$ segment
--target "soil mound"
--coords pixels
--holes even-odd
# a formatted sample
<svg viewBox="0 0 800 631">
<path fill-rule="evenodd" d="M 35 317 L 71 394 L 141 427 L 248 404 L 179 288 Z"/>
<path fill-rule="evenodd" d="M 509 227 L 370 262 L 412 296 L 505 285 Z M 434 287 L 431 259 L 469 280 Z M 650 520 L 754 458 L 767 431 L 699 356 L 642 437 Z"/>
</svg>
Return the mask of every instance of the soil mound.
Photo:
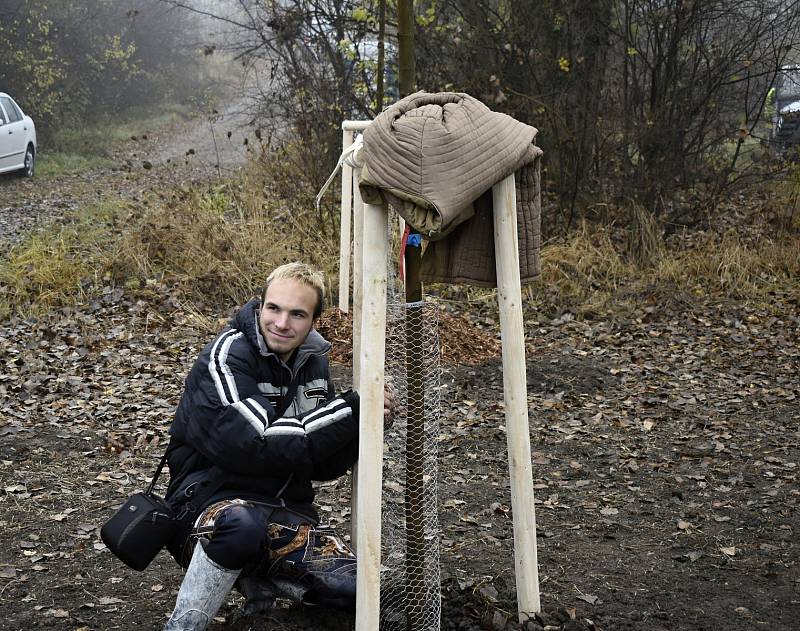
<svg viewBox="0 0 800 631">
<path fill-rule="evenodd" d="M 500 357 L 501 348 L 499 340 L 491 334 L 478 328 L 464 317 L 440 311 L 439 318 L 440 355 L 443 365 L 476 365 Z M 352 314 L 341 311 L 337 308 L 331 308 L 322 313 L 315 328 L 333 345 L 329 355 L 332 362 L 348 365 L 352 363 Z"/>
</svg>

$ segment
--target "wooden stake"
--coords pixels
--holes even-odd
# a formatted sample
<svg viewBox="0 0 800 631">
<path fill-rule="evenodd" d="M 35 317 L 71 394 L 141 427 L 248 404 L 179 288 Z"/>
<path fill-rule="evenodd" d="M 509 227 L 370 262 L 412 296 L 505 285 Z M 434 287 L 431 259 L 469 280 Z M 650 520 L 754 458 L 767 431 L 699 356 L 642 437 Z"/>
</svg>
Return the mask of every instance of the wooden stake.
<svg viewBox="0 0 800 631">
<path fill-rule="evenodd" d="M 345 162 L 342 166 L 342 194 L 340 204 L 340 250 L 339 273 L 339 309 L 345 312 L 349 311 L 349 284 L 351 215 L 354 207 L 353 192 L 353 167 Z M 372 121 L 356 121 L 346 120 L 342 122 L 343 138 L 343 151 L 354 143 L 353 134 L 364 130 Z M 354 285 L 353 290 L 355 295 L 358 287 L 355 280 L 355 270 L 358 264 L 354 261 Z M 359 312 L 354 304 L 354 315 Z"/>
<path fill-rule="evenodd" d="M 359 390 L 359 365 L 361 338 L 362 279 L 363 203 L 357 183 L 360 177 L 360 170 L 344 163 L 343 172 L 345 168 L 350 169 L 350 193 L 345 196 L 345 185 L 343 179 L 342 218 L 342 230 L 344 230 L 345 199 L 352 197 L 353 225 L 353 351 L 352 357 L 353 375 L 353 388 Z M 351 483 L 351 545 L 356 548 L 358 533 L 357 509 L 358 499 L 358 463 L 353 468 Z M 342 126 L 344 134 L 363 131 L 372 121 L 343 121 Z M 342 294 L 342 287 L 349 287 L 349 266 L 340 265 L 340 298 Z M 341 251 L 349 250 L 349 242 L 340 241 Z M 354 143 L 351 135 L 350 144 Z"/>
<path fill-rule="evenodd" d="M 360 392 L 360 424 L 357 517 L 358 536 L 356 550 L 358 560 L 357 572 L 356 631 L 376 631 L 379 627 L 380 605 L 381 519 L 383 435 L 383 401 L 386 325 L 388 232 L 388 213 L 385 207 L 364 204 L 363 265 L 362 343 L 360 353 L 359 388 Z"/>
<path fill-rule="evenodd" d="M 524 622 L 541 609 L 538 576 L 536 528 L 527 397 L 525 351 L 518 249 L 515 182 L 513 173 L 493 187 L 494 231 L 502 348 L 506 425 L 513 519 L 515 568 L 519 621 Z"/>
<path fill-rule="evenodd" d="M 364 266 L 363 258 L 364 228 L 364 206 L 357 184 L 353 188 L 353 206 L 354 224 L 353 247 L 353 339 L 352 365 L 353 371 L 353 388 L 360 392 L 360 367 L 361 363 L 362 319 L 363 287 L 362 279 Z M 357 462 L 353 468 L 351 483 L 351 545 L 356 549 L 358 541 L 358 502 L 359 488 L 358 483 L 359 467 Z M 354 177 L 356 184 L 360 175 L 360 169 L 354 169 Z"/>
</svg>

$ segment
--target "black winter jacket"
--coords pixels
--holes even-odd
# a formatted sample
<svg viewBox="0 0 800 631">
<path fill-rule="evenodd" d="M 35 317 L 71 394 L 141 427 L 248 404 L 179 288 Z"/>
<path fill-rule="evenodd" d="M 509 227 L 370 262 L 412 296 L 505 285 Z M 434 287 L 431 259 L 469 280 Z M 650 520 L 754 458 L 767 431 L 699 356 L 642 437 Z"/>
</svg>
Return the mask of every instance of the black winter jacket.
<svg viewBox="0 0 800 631">
<path fill-rule="evenodd" d="M 195 506 L 196 511 L 220 499 L 235 497 L 258 500 L 281 498 L 289 505 L 302 506 L 313 514 L 310 504 L 315 496 L 311 480 L 328 480 L 341 476 L 356 461 L 358 449 L 358 395 L 352 392 L 335 397 L 326 355 L 331 345 L 313 329 L 287 365 L 268 349 L 258 326 L 260 301 L 251 301 L 238 312 L 228 327 L 204 348 L 187 377 L 184 391 L 170 429 L 168 462 L 171 478 L 166 500 L 177 509 L 209 484 L 221 484 L 218 491 L 201 506 Z"/>
</svg>

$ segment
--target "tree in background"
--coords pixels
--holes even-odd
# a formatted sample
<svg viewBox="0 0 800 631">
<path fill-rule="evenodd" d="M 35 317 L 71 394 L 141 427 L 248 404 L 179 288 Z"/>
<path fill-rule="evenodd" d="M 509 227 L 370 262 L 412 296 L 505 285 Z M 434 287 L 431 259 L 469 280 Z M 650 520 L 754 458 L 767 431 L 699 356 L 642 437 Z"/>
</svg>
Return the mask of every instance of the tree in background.
<svg viewBox="0 0 800 631">
<path fill-rule="evenodd" d="M 84 124 L 88 114 L 93 121 L 168 99 L 178 100 L 191 96 L 199 85 L 198 50 L 186 46 L 183 32 L 196 30 L 195 18 L 182 12 L 172 11 L 156 0 L 66 0 L 56 3 L 39 0 L 18 0 L 5 3 L 0 12 L 0 37 L 6 44 L 6 54 L 0 69 L 0 86 L 15 96 L 36 121 L 45 144 L 57 128 Z"/>
<path fill-rule="evenodd" d="M 741 149 L 749 135 L 756 131 L 770 84 L 800 36 L 800 2 L 712 0 L 599 0 L 529 3 L 522 0 L 430 0 L 419 6 L 418 73 L 426 90 L 453 89 L 470 92 L 494 107 L 540 128 L 539 140 L 546 152 L 546 174 L 558 198 L 565 225 L 570 225 L 576 210 L 598 199 L 628 200 L 643 204 L 654 212 L 681 213 L 672 206 L 677 192 L 703 185 L 710 196 L 734 182 L 742 184 Z"/>
<path fill-rule="evenodd" d="M 539 140 L 545 151 L 545 177 L 558 198 L 560 228 L 568 228 L 576 215 L 595 203 L 609 201 L 642 206 L 670 221 L 692 221 L 701 218 L 684 214 L 679 195 L 688 191 L 705 199 L 707 210 L 728 187 L 745 184 L 753 162 L 740 159 L 744 148 L 755 145 L 770 84 L 800 41 L 800 0 L 547 0 L 533 4 L 526 0 L 419 0 L 414 4 L 416 88 L 429 91 L 452 90 L 470 93 L 494 108 L 540 128 Z M 301 154 L 310 188 L 320 185 L 339 154 L 339 126 L 342 119 L 374 116 L 377 111 L 377 69 L 380 5 L 379 0 L 162 0 L 165 4 L 216 18 L 228 31 L 229 48 L 251 69 L 259 87 L 255 115 L 287 142 L 293 139 Z M 387 102 L 395 97 L 398 24 L 388 20 L 385 31 L 389 53 L 385 75 Z M 397 16 L 397 1 L 387 3 L 387 15 Z"/>
<path fill-rule="evenodd" d="M 46 125 L 56 113 L 60 105 L 59 87 L 68 75 L 68 67 L 53 42 L 54 21 L 45 16 L 44 7 L 18 2 L 16 6 L 8 6 L 0 14 L 0 39 L 7 43 L 3 63 L 0 67 L 0 85 L 4 90 L 13 94 L 27 112 Z"/>
<path fill-rule="evenodd" d="M 225 2 L 211 2 L 204 0 L 162 0 L 165 5 L 214 19 L 218 25 L 214 38 L 226 43 L 216 49 L 232 55 L 246 67 L 249 78 L 245 85 L 251 113 L 270 134 L 263 141 L 278 152 L 279 160 L 291 163 L 293 176 L 282 185 L 284 189 L 318 190 L 334 166 L 341 152 L 341 122 L 345 119 L 372 118 L 377 111 L 380 14 L 380 0 L 229 0 Z M 329 234 L 336 229 L 339 214 L 327 211 L 323 203 L 315 228 Z M 390 52 L 386 72 L 387 79 L 392 75 L 393 65 Z M 397 93 L 389 82 L 386 96 Z M 390 23 L 386 29 L 396 33 L 396 28 Z M 274 190 L 276 196 L 283 197 L 283 190 Z M 388 13 L 395 15 L 390 1 Z"/>
<path fill-rule="evenodd" d="M 339 127 L 342 119 L 374 115 L 376 107 L 379 17 L 379 0 L 232 0 L 210 3 L 203 0 L 161 0 L 166 5 L 215 19 L 218 23 L 217 38 L 227 41 L 221 49 L 231 53 L 250 69 L 258 100 L 257 116 L 264 122 L 273 122 L 275 130 L 290 124 L 303 141 L 316 140 L 317 148 L 329 153 L 340 141 Z M 331 136 L 331 127 L 338 131 Z"/>
<path fill-rule="evenodd" d="M 537 140 L 545 149 L 547 175 L 558 196 L 561 207 L 573 214 L 577 205 L 590 196 L 589 178 L 595 160 L 602 117 L 603 93 L 610 35 L 607 26 L 611 16 L 613 0 L 575 0 L 537 3 L 534 7 L 524 0 L 437 0 L 421 8 L 423 33 L 419 36 L 419 74 L 428 90 L 451 89 L 471 93 L 491 106 L 539 128 L 540 134 Z"/>
<path fill-rule="evenodd" d="M 616 3 L 614 19 L 610 22 L 613 50 L 608 74 L 606 99 L 610 111 L 623 114 L 611 119 L 612 127 L 623 132 L 614 149 L 620 160 L 624 196 L 639 200 L 656 213 L 668 211 L 677 192 L 705 183 L 714 193 L 729 185 L 736 174 L 742 146 L 761 120 L 770 85 L 800 36 L 800 3 L 780 0 L 687 0 L 668 2 L 649 0 L 625 0 Z"/>
</svg>

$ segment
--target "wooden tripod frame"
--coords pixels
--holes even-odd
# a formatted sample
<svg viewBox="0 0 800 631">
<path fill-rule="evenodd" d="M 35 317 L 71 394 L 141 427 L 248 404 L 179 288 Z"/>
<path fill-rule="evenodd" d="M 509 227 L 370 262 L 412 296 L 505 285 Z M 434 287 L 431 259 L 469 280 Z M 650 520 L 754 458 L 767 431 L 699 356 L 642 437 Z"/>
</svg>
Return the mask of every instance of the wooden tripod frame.
<svg viewBox="0 0 800 631">
<path fill-rule="evenodd" d="M 349 305 L 350 197 L 352 192 L 354 225 L 353 244 L 354 382 L 361 395 L 359 459 L 354 475 L 352 522 L 352 537 L 358 558 L 356 631 L 375 631 L 379 628 L 383 433 L 383 396 L 385 359 L 388 244 L 388 212 L 385 207 L 362 203 L 357 185 L 360 168 L 343 167 L 342 230 L 339 297 L 342 311 Z M 513 520 L 515 570 L 519 620 L 524 621 L 540 610 L 536 532 L 527 397 L 525 351 L 518 248 L 515 182 L 513 173 L 493 186 L 494 234 L 501 332 L 506 426 Z M 369 123 L 362 121 L 345 121 L 342 126 L 345 148 L 352 143 L 352 131 L 362 131 Z"/>
</svg>

